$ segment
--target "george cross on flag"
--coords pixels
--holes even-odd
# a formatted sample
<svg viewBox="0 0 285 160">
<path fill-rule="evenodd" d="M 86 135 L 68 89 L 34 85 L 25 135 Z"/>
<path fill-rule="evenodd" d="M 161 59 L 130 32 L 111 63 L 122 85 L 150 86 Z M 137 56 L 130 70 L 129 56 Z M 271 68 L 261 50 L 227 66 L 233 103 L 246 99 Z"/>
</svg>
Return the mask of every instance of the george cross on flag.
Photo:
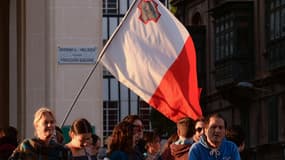
<svg viewBox="0 0 285 160">
<path fill-rule="evenodd" d="M 198 86 L 196 68 L 196 56 L 194 44 L 188 32 L 182 24 L 157 0 L 136 0 L 114 33 L 105 46 L 100 55 L 102 56 L 101 62 L 106 68 L 114 76 L 123 84 L 129 88 L 151 106 L 173 121 L 175 122 L 182 117 L 190 117 L 196 120 L 202 113 L 199 101 L 201 90 Z"/>
</svg>

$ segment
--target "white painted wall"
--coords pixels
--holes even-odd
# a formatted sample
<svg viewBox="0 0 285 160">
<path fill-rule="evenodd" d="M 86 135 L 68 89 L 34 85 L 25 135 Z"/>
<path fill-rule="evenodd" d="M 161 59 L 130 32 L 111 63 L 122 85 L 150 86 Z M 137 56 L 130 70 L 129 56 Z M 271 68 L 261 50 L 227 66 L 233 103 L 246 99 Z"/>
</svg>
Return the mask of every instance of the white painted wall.
<svg viewBox="0 0 285 160">
<path fill-rule="evenodd" d="M 33 113 L 41 106 L 50 106 L 55 112 L 58 124 L 59 126 L 64 118 L 80 88 L 81 88 L 91 69 L 95 65 L 91 64 L 58 64 L 57 59 L 57 46 L 73 46 L 82 47 L 95 46 L 99 52 L 102 48 L 102 1 L 94 0 L 26 0 L 26 79 L 26 107 L 24 113 L 11 113 L 10 123 L 17 125 L 17 114 L 24 114 L 25 128 L 24 133 L 20 133 L 25 137 L 33 137 Z M 98 65 L 97 69 L 92 76 L 77 102 L 74 108 L 68 117 L 65 125 L 70 125 L 72 121 L 78 118 L 85 118 L 89 120 L 92 125 L 96 127 L 96 132 L 101 137 L 103 130 L 103 119 L 102 115 L 103 111 L 102 96 L 102 66 Z M 10 97 L 16 97 L 16 92 Z"/>
</svg>

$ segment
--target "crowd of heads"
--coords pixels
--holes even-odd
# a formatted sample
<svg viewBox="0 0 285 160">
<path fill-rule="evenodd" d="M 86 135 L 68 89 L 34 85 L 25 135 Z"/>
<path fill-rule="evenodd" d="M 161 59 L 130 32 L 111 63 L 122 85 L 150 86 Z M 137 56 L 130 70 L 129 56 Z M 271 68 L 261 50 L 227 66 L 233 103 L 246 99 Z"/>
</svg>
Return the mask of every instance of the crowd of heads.
<svg viewBox="0 0 285 160">
<path fill-rule="evenodd" d="M 47 107 L 41 107 L 35 112 L 33 124 L 35 131 L 35 138 L 27 139 L 23 141 L 19 144 L 19 137 L 17 129 L 13 127 L 0 128 L 0 160 L 11 158 L 8 160 L 24 159 L 29 156 L 34 158 L 43 155 L 49 157 L 50 155 L 54 156 L 58 156 L 58 159 L 80 159 L 86 157 L 90 160 L 103 159 L 115 159 L 154 160 L 195 159 L 193 156 L 196 148 L 198 148 L 200 143 L 212 149 L 213 155 L 218 155 L 217 151 L 226 140 L 232 141 L 238 147 L 240 152 L 245 148 L 245 135 L 242 128 L 238 125 L 234 125 L 228 128 L 225 118 L 219 114 L 213 114 L 205 118 L 201 117 L 194 120 L 188 117 L 181 118 L 176 123 L 176 132 L 169 136 L 165 143 L 161 144 L 161 135 L 154 131 L 148 131 L 144 130 L 144 125 L 142 119 L 137 115 L 129 115 L 123 118 L 114 128 L 111 135 L 107 138 L 106 147 L 102 147 L 100 137 L 93 132 L 91 123 L 86 118 L 81 118 L 74 120 L 69 131 L 70 142 L 65 142 L 63 131 L 56 124 L 56 120 L 53 112 Z M 45 147 L 45 153 L 33 153 L 25 154 L 23 150 L 28 146 L 32 148 L 30 152 L 34 152 L 36 147 Z M 219 155 L 224 154 L 219 152 Z"/>
</svg>

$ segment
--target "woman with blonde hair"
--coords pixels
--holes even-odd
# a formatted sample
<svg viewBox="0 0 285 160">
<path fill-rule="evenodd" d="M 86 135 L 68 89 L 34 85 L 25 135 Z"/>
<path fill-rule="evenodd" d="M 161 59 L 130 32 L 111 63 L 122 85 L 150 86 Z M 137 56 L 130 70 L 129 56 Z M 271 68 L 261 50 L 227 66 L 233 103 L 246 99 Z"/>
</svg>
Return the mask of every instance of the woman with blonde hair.
<svg viewBox="0 0 285 160">
<path fill-rule="evenodd" d="M 53 113 L 49 108 L 45 107 L 41 107 L 35 112 L 34 117 L 34 122 L 33 120 L 35 131 L 35 138 L 27 139 L 24 140 L 14 151 L 9 160 L 41 160 L 46 159 L 53 160 L 71 160 L 71 152 L 66 148 L 62 145 L 54 141 L 55 125 L 56 122 L 55 117 Z"/>
</svg>

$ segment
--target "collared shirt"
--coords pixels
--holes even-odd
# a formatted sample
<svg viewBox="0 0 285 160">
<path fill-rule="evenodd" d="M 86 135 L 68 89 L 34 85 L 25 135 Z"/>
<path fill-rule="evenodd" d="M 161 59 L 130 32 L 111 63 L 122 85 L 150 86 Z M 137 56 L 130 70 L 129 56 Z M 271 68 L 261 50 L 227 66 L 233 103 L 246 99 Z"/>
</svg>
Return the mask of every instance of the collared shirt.
<svg viewBox="0 0 285 160">
<path fill-rule="evenodd" d="M 177 145 L 180 144 L 193 144 L 194 142 L 192 138 L 189 139 L 179 136 L 179 140 L 178 140 L 175 142 L 173 143 Z"/>
</svg>

